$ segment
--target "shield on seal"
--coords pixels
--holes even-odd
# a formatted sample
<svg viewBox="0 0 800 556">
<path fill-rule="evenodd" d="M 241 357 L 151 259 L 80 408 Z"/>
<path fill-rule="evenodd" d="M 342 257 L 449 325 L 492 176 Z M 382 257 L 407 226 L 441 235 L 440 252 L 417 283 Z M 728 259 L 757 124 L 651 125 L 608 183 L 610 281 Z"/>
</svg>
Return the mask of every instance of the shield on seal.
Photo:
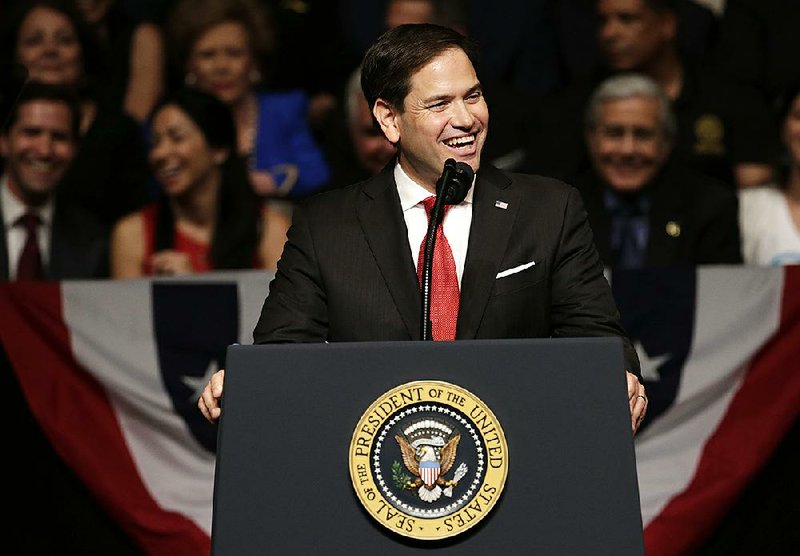
<svg viewBox="0 0 800 556">
<path fill-rule="evenodd" d="M 421 461 L 419 465 L 420 472 L 420 476 L 426 487 L 432 487 L 435 483 L 439 475 L 440 469 L 440 465 L 438 461 Z"/>
</svg>

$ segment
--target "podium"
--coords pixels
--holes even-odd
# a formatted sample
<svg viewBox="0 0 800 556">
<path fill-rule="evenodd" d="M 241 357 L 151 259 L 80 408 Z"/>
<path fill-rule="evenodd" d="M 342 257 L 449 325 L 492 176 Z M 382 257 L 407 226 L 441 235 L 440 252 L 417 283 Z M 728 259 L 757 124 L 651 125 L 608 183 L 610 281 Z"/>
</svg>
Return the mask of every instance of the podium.
<svg viewBox="0 0 800 556">
<path fill-rule="evenodd" d="M 258 554 L 442 554 L 643 555 L 642 528 L 621 341 L 617 338 L 482 340 L 450 342 L 395 342 L 253 346 L 232 346 L 228 352 L 215 481 L 212 551 L 216 556 Z M 357 496 L 349 470 L 350 447 L 357 424 L 371 404 L 396 386 L 417 381 L 441 381 L 466 389 L 489 406 L 504 430 L 507 447 L 507 480 L 495 505 L 477 525 L 458 535 L 441 540 L 420 540 L 396 534 L 369 514 Z"/>
</svg>

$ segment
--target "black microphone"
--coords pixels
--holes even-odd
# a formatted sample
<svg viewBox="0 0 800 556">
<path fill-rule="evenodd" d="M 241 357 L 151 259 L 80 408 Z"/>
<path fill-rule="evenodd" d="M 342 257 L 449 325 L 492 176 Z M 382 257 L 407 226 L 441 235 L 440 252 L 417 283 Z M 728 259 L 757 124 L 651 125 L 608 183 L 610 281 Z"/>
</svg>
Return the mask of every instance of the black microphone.
<svg viewBox="0 0 800 556">
<path fill-rule="evenodd" d="M 473 182 L 474 172 L 470 166 L 463 162 L 457 162 L 452 158 L 446 160 L 442 173 L 436 184 L 436 200 L 431 211 L 424 250 L 421 285 L 422 302 L 421 313 L 421 340 L 433 341 L 430 317 L 430 308 L 432 265 L 438 226 L 443 218 L 445 204 L 456 205 L 461 203 L 465 198 Z"/>
</svg>

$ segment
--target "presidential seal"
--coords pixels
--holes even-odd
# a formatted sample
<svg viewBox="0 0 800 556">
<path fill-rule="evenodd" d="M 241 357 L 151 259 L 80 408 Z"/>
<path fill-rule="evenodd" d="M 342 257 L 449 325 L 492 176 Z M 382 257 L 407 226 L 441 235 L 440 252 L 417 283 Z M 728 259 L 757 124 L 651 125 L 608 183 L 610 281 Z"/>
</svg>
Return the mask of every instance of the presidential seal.
<svg viewBox="0 0 800 556">
<path fill-rule="evenodd" d="M 472 527 L 487 515 L 497 502 L 503 489 L 508 469 L 508 448 L 500 423 L 489 408 L 474 394 L 458 386 L 439 381 L 419 381 L 401 385 L 380 396 L 365 412 L 356 426 L 350 446 L 349 461 L 351 479 L 358 497 L 371 516 L 384 526 L 399 534 L 421 540 L 437 540 L 460 534 Z"/>
</svg>

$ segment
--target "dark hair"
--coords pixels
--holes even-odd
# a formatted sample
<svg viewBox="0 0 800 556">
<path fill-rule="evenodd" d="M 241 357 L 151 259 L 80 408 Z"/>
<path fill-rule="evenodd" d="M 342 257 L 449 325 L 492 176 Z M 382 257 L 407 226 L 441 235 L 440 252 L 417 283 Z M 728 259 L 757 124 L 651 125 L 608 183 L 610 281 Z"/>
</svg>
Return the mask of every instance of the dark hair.
<svg viewBox="0 0 800 556">
<path fill-rule="evenodd" d="M 82 81 L 76 84 L 76 92 L 83 96 L 89 96 L 95 84 L 94 79 L 103 73 L 103 55 L 97 39 L 91 28 L 75 8 L 72 3 L 66 0 L 33 0 L 24 2 L 17 2 L 10 12 L 2 27 L 0 34 L 0 57 L 3 57 L 2 62 L 9 63 L 16 61 L 19 35 L 22 25 L 31 12 L 39 8 L 52 10 L 61 14 L 68 19 L 75 32 L 81 48 L 84 75 Z"/>
<path fill-rule="evenodd" d="M 210 249 L 210 260 L 214 269 L 252 268 L 255 261 L 260 235 L 259 203 L 249 183 L 245 161 L 237 155 L 237 136 L 232 116 L 227 106 L 211 94 L 194 89 L 184 88 L 161 100 L 153 111 L 153 117 L 166 106 L 174 106 L 180 109 L 198 126 L 210 147 L 228 149 L 229 154 L 222 168 L 221 184 L 218 197 L 217 216 Z M 155 236 L 155 249 L 160 250 L 172 248 L 174 244 L 174 216 L 165 195 L 160 197 Z"/>
<path fill-rule="evenodd" d="M 666 12 L 670 12 L 677 15 L 679 10 L 678 0 L 642 0 L 645 5 L 646 6 L 653 11 L 661 13 Z"/>
<path fill-rule="evenodd" d="M 784 88 L 777 101 L 777 105 L 778 109 L 777 113 L 778 117 L 778 122 L 781 127 L 784 125 L 785 120 L 788 116 L 794 103 L 800 92 L 800 80 L 790 84 Z"/>
<path fill-rule="evenodd" d="M 62 103 L 67 107 L 70 113 L 70 125 L 73 141 L 78 141 L 80 136 L 80 130 L 81 112 L 79 103 L 73 92 L 64 86 L 47 84 L 36 82 L 28 82 L 21 91 L 16 101 L 12 106 L 6 124 L 3 128 L 4 133 L 8 132 L 18 119 L 21 107 L 26 104 L 37 101 L 44 101 Z"/>
<path fill-rule="evenodd" d="M 476 49 L 467 38 L 452 29 L 432 24 L 406 24 L 387 31 L 371 46 L 365 55 L 362 67 L 361 86 L 371 110 L 379 97 L 401 112 L 404 110 L 404 100 L 410 90 L 411 77 L 417 71 L 446 50 L 457 49 L 463 50 L 475 67 L 477 58 Z"/>
</svg>

